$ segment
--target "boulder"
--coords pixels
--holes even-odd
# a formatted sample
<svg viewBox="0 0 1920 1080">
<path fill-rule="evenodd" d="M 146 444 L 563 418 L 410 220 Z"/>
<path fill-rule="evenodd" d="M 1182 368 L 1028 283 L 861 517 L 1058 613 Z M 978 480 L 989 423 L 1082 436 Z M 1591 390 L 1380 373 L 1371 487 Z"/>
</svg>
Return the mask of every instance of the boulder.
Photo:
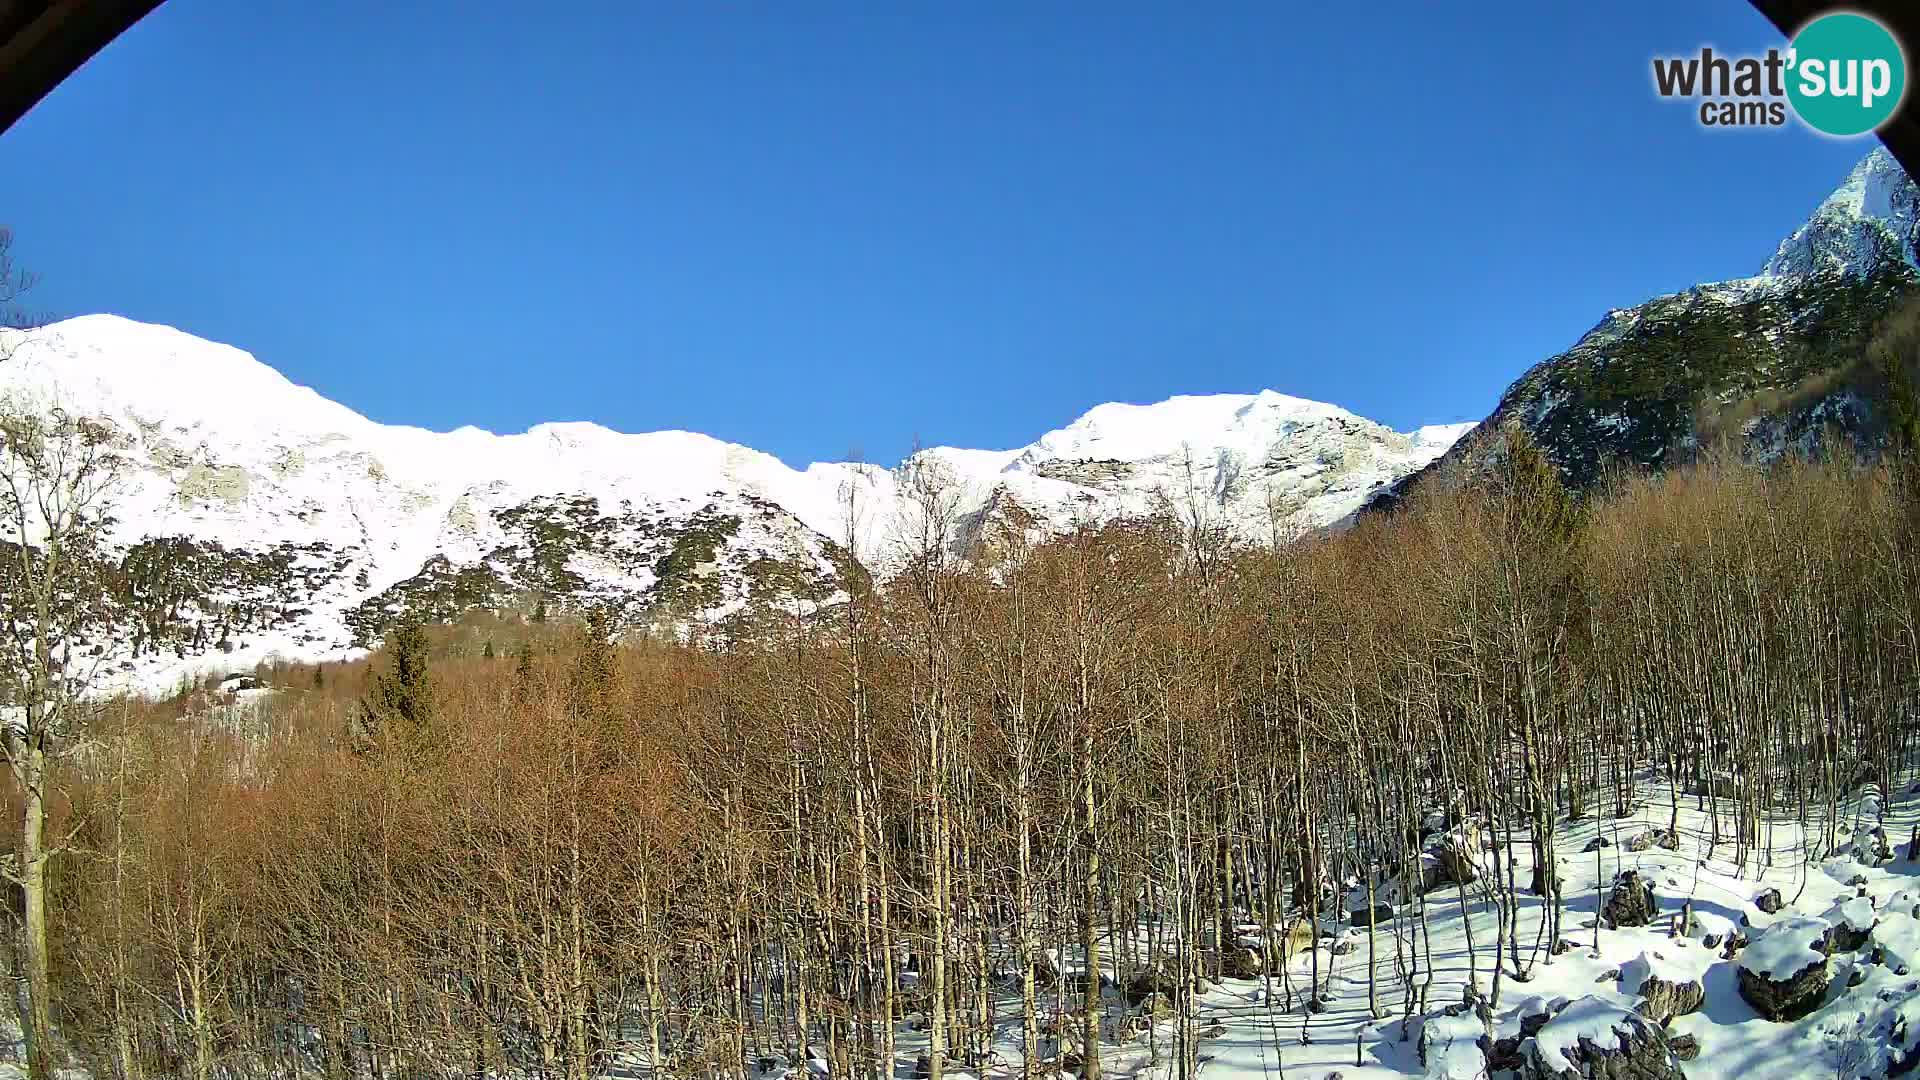
<svg viewBox="0 0 1920 1080">
<path fill-rule="evenodd" d="M 1130 1006 L 1139 1006 L 1149 998 L 1157 995 L 1174 1001 L 1180 994 L 1180 981 L 1175 975 L 1156 968 L 1138 971 L 1129 981 L 1126 987 L 1126 996 Z"/>
<path fill-rule="evenodd" d="M 1136 1007 L 1141 1015 L 1154 1020 L 1161 1020 L 1171 1017 L 1174 1011 L 1174 1002 L 1168 995 L 1156 992 L 1150 994 L 1138 1003 Z"/>
<path fill-rule="evenodd" d="M 1492 1040 L 1491 1012 L 1485 1003 L 1475 1000 L 1446 1007 L 1422 1021 L 1416 1049 L 1427 1080 L 1478 1080 L 1488 1075 Z"/>
<path fill-rule="evenodd" d="M 1311 922 L 1302 916 L 1290 923 L 1278 937 L 1279 955 L 1267 957 L 1271 974 L 1279 974 L 1287 962 L 1311 949 L 1317 940 L 1317 934 Z"/>
<path fill-rule="evenodd" d="M 1479 873 L 1476 858 L 1481 841 L 1478 829 L 1472 826 L 1463 826 L 1451 830 L 1439 837 L 1428 850 L 1435 860 L 1431 876 L 1431 887 L 1472 884 L 1478 879 Z"/>
<path fill-rule="evenodd" d="M 1063 982 L 1069 996 L 1077 999 L 1085 995 L 1090 986 L 1098 992 L 1103 992 L 1113 985 L 1111 978 L 1103 972 L 1089 972 L 1082 970 L 1068 973 L 1064 976 Z"/>
<path fill-rule="evenodd" d="M 1685 1074 L 1661 1027 L 1646 1018 L 1595 995 L 1579 999 L 1557 1011 L 1532 1039 L 1523 1044 L 1520 1078 L 1527 1080 L 1684 1080 Z"/>
<path fill-rule="evenodd" d="M 1663 1026 L 1675 1017 L 1698 1011 L 1704 1000 L 1704 986 L 1692 965 L 1661 951 L 1650 950 L 1621 968 L 1620 991 L 1630 997 L 1637 996 L 1636 1012 Z"/>
<path fill-rule="evenodd" d="M 1543 997 L 1533 996 L 1522 1000 L 1516 1007 L 1515 1012 L 1519 1019 L 1521 1038 L 1530 1038 L 1536 1035 L 1553 1017 L 1557 1012 L 1569 1003 L 1568 999 L 1558 998 L 1550 1000 Z"/>
<path fill-rule="evenodd" d="M 1628 926 L 1644 926 L 1650 924 L 1657 913 L 1657 905 L 1651 881 L 1641 876 L 1638 871 L 1628 870 L 1617 875 L 1611 892 L 1601 911 L 1601 918 L 1609 928 Z"/>
<path fill-rule="evenodd" d="M 1033 972 L 1036 988 L 1050 988 L 1057 982 L 1060 973 L 1053 955 L 1049 951 L 1040 953 L 1034 957 Z"/>
<path fill-rule="evenodd" d="M 1763 913 L 1772 914 L 1778 913 L 1785 904 L 1780 890 L 1776 888 L 1768 888 L 1756 895 L 1753 901 L 1754 905 Z"/>
<path fill-rule="evenodd" d="M 1869 940 L 1878 917 L 1871 900 L 1864 897 L 1857 897 L 1834 904 L 1821 917 L 1833 927 L 1827 939 L 1827 953 L 1852 952 L 1863 948 Z"/>
<path fill-rule="evenodd" d="M 1370 909 L 1362 908 L 1349 912 L 1350 925 L 1359 928 L 1382 925 L 1393 920 L 1393 910 L 1391 905 L 1384 903 L 1377 903 Z"/>
<path fill-rule="evenodd" d="M 1517 1073 L 1525 1065 L 1521 1049 L 1525 1039 L 1521 1036 L 1509 1036 L 1494 1040 L 1487 1054 L 1487 1076 Z"/>
<path fill-rule="evenodd" d="M 1737 971 L 1739 993 L 1762 1017 L 1777 1022 L 1798 1020 L 1818 1008 L 1824 1000 L 1831 978 L 1827 954 L 1830 926 L 1825 920 L 1806 917 L 1791 917 L 1773 925 L 1742 953 Z"/>
<path fill-rule="evenodd" d="M 1259 951 L 1249 948 L 1232 948 L 1221 957 L 1220 972 L 1223 977 L 1244 980 L 1258 979 L 1264 974 L 1265 966 Z"/>
<path fill-rule="evenodd" d="M 1875 826 L 1858 845 L 1861 854 L 1873 864 L 1889 862 L 1894 859 L 1894 847 L 1884 827 Z"/>
<path fill-rule="evenodd" d="M 1892 1012 L 1886 1030 L 1888 1077 L 1899 1077 L 1912 1074 L 1920 1069 L 1920 1018 L 1911 1014 L 1913 1010 L 1895 1008 Z"/>
<path fill-rule="evenodd" d="M 1866 884 L 1868 880 L 1866 872 L 1869 868 L 1849 855 L 1844 855 L 1828 859 L 1820 865 L 1822 872 L 1832 880 L 1849 887 L 1855 887 Z"/>
<path fill-rule="evenodd" d="M 1626 846 L 1629 851 L 1636 853 L 1644 852 L 1655 846 L 1674 851 L 1678 846 L 1678 836 L 1673 830 L 1657 829 L 1646 829 L 1627 840 Z"/>
<path fill-rule="evenodd" d="M 1688 793 L 1697 796 L 1707 796 L 1727 798 L 1734 797 L 1738 791 L 1736 778 L 1729 774 L 1722 773 L 1707 777 L 1696 778 Z"/>
<path fill-rule="evenodd" d="M 1680 1061 L 1691 1061 L 1697 1058 L 1700 1050 L 1697 1038 L 1690 1034 L 1683 1034 L 1669 1038 L 1669 1046 Z"/>
<path fill-rule="evenodd" d="M 1583 852 L 1592 853 L 1612 846 L 1612 841 L 1604 835 L 1594 837 L 1583 848 Z"/>
</svg>

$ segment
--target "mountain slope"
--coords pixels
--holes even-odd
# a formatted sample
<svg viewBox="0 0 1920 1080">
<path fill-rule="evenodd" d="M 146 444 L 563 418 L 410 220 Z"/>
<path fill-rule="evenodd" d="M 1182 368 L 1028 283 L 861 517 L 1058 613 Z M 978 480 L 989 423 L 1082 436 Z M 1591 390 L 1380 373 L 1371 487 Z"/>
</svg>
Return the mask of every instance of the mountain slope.
<svg viewBox="0 0 1920 1080">
<path fill-rule="evenodd" d="M 587 423 L 541 424 L 522 434 L 497 435 L 469 427 L 444 433 L 378 424 L 289 380 L 244 352 L 171 329 L 90 315 L 27 335 L 0 368 L 0 391 L 34 409 L 57 405 L 112 424 L 127 463 L 116 504 L 125 676 L 151 686 L 203 656 L 232 667 L 267 656 L 326 657 L 373 642 L 400 611 L 448 620 L 471 608 L 615 606 L 626 623 L 677 628 L 812 608 L 837 596 L 847 575 L 892 568 L 913 487 L 931 483 L 951 495 L 961 541 L 1010 530 L 1036 538 L 1086 522 L 1170 512 L 1201 514 L 1249 541 L 1333 523 L 1351 514 L 1373 493 L 1442 454 L 1467 425 L 1399 433 L 1335 407 L 1273 393 L 1176 398 L 1153 405 L 1105 404 L 1025 447 L 1007 451 L 926 449 L 895 470 L 841 462 L 792 469 L 772 456 L 690 432 L 621 434 Z M 847 494 L 857 506 L 858 528 L 848 531 Z"/>
<path fill-rule="evenodd" d="M 1491 434 L 1513 425 L 1524 427 L 1574 486 L 1590 486 L 1611 461 L 1649 469 L 1683 459 L 1723 434 L 1738 439 L 1750 455 L 1762 459 L 1811 445 L 1835 429 L 1867 450 L 1879 445 L 1884 418 L 1877 406 L 1885 390 L 1861 361 L 1877 324 L 1903 300 L 1920 292 L 1920 190 L 1883 148 L 1869 154 L 1753 278 L 1704 285 L 1610 313 L 1567 351 L 1537 364 L 1512 384 L 1474 438 L 1463 441 L 1435 465 L 1383 494 L 1375 505 L 1390 505 L 1418 482 L 1472 474 L 1494 452 Z"/>
</svg>

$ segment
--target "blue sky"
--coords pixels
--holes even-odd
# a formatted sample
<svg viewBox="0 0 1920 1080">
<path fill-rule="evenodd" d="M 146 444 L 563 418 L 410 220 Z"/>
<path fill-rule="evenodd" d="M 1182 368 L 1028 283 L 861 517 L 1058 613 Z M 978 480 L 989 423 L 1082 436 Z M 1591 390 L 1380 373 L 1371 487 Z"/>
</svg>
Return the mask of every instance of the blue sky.
<svg viewBox="0 0 1920 1080">
<path fill-rule="evenodd" d="M 0 220 L 15 227 L 17 255 L 45 275 L 35 306 L 65 314 L 112 311 L 246 347 L 293 378 L 382 421 L 517 431 L 544 420 L 593 420 L 621 430 L 692 429 L 762 448 L 797 464 L 859 454 L 889 464 L 918 442 L 994 448 L 1021 445 L 1099 402 L 1269 388 L 1334 402 L 1397 426 L 1480 418 L 1525 367 L 1569 345 L 1608 310 L 1697 282 L 1749 274 L 1872 144 L 1790 131 L 1713 133 L 1651 91 L 1650 57 L 1716 48 L 1755 52 L 1778 40 L 1745 0 L 1339 4 L 1026 2 L 574 3 L 168 0 L 0 138 Z"/>
</svg>

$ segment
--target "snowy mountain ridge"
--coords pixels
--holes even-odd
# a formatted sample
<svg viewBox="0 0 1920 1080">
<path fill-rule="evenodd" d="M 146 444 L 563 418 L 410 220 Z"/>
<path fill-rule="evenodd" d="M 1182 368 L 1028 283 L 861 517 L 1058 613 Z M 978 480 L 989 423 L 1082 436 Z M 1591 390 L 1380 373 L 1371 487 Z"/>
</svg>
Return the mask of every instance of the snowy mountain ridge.
<svg viewBox="0 0 1920 1080">
<path fill-rule="evenodd" d="M 202 656 L 230 668 L 275 654 L 291 658 L 330 657 L 372 642 L 400 610 L 453 619 L 466 607 L 523 608 L 541 598 L 563 607 L 613 603 L 632 621 L 721 622 L 759 608 L 804 609 L 832 599 L 849 571 L 847 494 L 855 498 L 854 556 L 881 574 L 897 563 L 909 485 L 928 480 L 951 493 L 962 543 L 996 525 L 1036 538 L 1084 523 L 1169 512 L 1201 513 L 1250 542 L 1328 525 L 1350 516 L 1372 492 L 1429 463 L 1472 425 L 1434 426 L 1403 434 L 1334 406 L 1274 393 L 1177 397 L 1153 405 L 1104 404 L 1025 447 L 1000 452 L 933 447 L 892 470 L 854 463 L 818 463 L 796 470 L 771 455 L 688 431 L 621 434 L 592 423 L 542 423 L 519 435 L 382 425 L 293 382 L 246 352 L 171 329 L 100 314 L 68 320 L 3 342 L 13 353 L 0 367 L 0 392 L 37 408 L 54 404 L 113 424 L 127 463 L 117 495 L 115 540 L 146 576 L 129 575 L 127 603 L 151 629 L 129 635 L 125 674 L 153 686 Z M 185 580 L 188 573 L 217 579 L 204 590 Z"/>
</svg>

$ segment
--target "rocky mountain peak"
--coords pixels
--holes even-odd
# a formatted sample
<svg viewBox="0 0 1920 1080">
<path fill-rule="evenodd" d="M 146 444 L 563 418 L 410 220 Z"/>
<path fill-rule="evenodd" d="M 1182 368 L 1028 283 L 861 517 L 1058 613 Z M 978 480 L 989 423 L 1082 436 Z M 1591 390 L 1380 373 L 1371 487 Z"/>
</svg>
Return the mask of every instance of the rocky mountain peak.
<svg viewBox="0 0 1920 1080">
<path fill-rule="evenodd" d="M 1762 278 L 1795 280 L 1826 273 L 1865 274 L 1893 259 L 1920 267 L 1920 189 L 1883 146 L 1868 154 L 1800 227 L 1781 243 L 1777 251 L 1762 269 Z"/>
</svg>

